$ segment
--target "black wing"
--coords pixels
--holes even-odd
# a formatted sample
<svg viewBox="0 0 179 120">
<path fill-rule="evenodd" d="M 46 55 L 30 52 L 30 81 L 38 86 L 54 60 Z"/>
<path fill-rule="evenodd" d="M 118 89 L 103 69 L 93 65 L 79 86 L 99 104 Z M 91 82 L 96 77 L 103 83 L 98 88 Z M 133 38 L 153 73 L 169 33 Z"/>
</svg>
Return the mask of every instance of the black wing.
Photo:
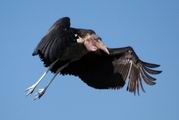
<svg viewBox="0 0 179 120">
<path fill-rule="evenodd" d="M 139 90 L 140 86 L 143 91 L 144 91 L 143 85 L 142 84 L 142 80 L 146 81 L 144 82 L 150 85 L 154 85 L 156 79 L 149 75 L 155 74 L 159 74 L 161 71 L 150 69 L 152 68 L 159 67 L 159 65 L 144 62 L 139 59 L 138 58 L 135 53 L 131 47 L 127 47 L 125 48 L 109 49 L 110 55 L 107 55 L 100 52 L 93 53 L 89 53 L 83 57 L 83 58 L 78 61 L 72 63 L 60 73 L 65 74 L 71 74 L 77 76 L 78 76 L 86 83 L 90 86 L 99 89 L 115 88 L 119 88 L 123 87 L 127 79 L 128 81 L 127 90 L 131 92 L 137 93 L 136 92 L 136 90 L 139 94 Z"/>
<path fill-rule="evenodd" d="M 74 28 L 70 27 L 70 18 L 66 17 L 63 17 L 55 22 L 49 30 L 48 32 L 42 39 L 37 46 L 32 55 L 39 55 L 41 59 L 44 63 L 46 67 L 47 67 L 53 63 L 58 59 L 58 65 L 53 65 L 52 69 L 51 70 L 52 72 L 56 72 L 57 67 L 59 67 L 59 63 L 61 62 L 62 64 L 66 62 L 70 61 L 70 59 L 76 59 L 76 57 L 80 57 L 83 56 L 82 51 L 85 51 L 84 45 L 78 43 L 79 38 L 85 38 L 86 35 L 91 34 L 95 34 L 95 32 L 93 30 L 87 29 Z"/>
<path fill-rule="evenodd" d="M 63 52 L 64 52 L 65 48 L 66 48 L 71 45 L 72 45 L 74 41 L 74 37 L 76 37 L 72 33 L 70 29 L 70 19 L 68 17 L 64 17 L 55 22 L 53 26 L 49 29 L 48 33 L 45 35 L 37 46 L 33 53 L 33 57 L 35 55 L 39 55 L 42 60 L 46 66 L 48 66 L 56 60 L 56 59 L 61 57 Z"/>
</svg>

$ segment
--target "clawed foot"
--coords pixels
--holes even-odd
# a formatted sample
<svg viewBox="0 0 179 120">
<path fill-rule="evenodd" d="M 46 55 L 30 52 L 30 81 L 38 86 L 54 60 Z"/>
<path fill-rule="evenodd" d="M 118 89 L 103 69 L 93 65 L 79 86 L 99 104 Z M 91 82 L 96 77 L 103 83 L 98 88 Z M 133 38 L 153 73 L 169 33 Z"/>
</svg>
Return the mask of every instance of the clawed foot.
<svg viewBox="0 0 179 120">
<path fill-rule="evenodd" d="M 47 89 L 47 87 L 41 89 L 39 89 L 37 93 L 36 92 L 34 100 L 39 99 L 43 96 Z"/>
<path fill-rule="evenodd" d="M 27 96 L 32 94 L 37 86 L 37 84 L 33 84 L 32 86 L 28 87 L 25 91 L 27 92 L 26 95 Z"/>
<path fill-rule="evenodd" d="M 39 89 L 37 93 L 36 92 L 35 96 L 34 100 L 39 99 L 44 95 L 47 89 L 55 78 L 60 71 L 58 72 L 57 72 L 47 85 L 42 89 Z M 24 91 L 28 92 L 26 94 L 26 96 L 31 95 L 34 91 L 35 89 L 43 78 L 48 72 L 50 69 L 48 69 L 36 82 L 36 83 L 29 87 Z"/>
<path fill-rule="evenodd" d="M 31 86 L 26 89 L 26 93 L 27 91 L 26 96 L 31 95 L 34 91 L 36 87 L 37 87 L 40 82 L 48 72 L 50 70 L 48 69 L 47 71 L 43 73 L 41 77 Z M 38 98 L 40 98 L 44 93 L 43 94 L 41 92 L 39 89 L 39 93 L 42 94 L 42 95 Z"/>
<path fill-rule="evenodd" d="M 43 96 L 47 89 L 47 85 L 45 88 L 40 89 L 39 88 L 37 93 L 35 93 L 35 97 L 34 100 L 39 99 Z M 27 88 L 26 91 L 27 92 L 26 95 L 27 96 L 32 94 L 37 86 L 38 85 L 34 84 L 33 85 Z"/>
</svg>

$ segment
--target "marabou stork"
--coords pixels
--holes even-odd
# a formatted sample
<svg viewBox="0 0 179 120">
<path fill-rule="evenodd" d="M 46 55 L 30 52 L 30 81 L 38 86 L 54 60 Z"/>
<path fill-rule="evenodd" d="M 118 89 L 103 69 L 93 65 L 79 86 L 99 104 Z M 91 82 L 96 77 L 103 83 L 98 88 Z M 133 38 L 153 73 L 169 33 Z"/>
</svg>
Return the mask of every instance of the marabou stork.
<svg viewBox="0 0 179 120">
<path fill-rule="evenodd" d="M 144 93 L 145 92 L 143 86 L 143 81 L 149 85 L 154 85 L 156 79 L 150 75 L 152 75 L 161 73 L 161 71 L 153 69 L 154 68 L 159 67 L 159 65 L 145 62 L 139 59 L 132 47 L 114 48 L 107 48 L 102 41 L 102 40 L 93 30 L 89 29 L 82 29 L 70 27 L 70 17 L 63 17 L 55 22 L 49 30 L 47 34 L 44 36 L 35 49 L 32 56 L 39 55 L 44 64 L 48 69 L 34 84 L 26 89 L 28 95 L 32 94 L 37 86 L 46 74 L 50 71 L 56 74 L 43 89 L 39 89 L 36 95 L 35 99 L 40 98 L 44 95 L 45 92 L 56 76 L 58 74 L 66 75 L 67 74 L 77 76 L 88 85 L 94 88 L 99 89 L 106 89 L 110 88 L 114 89 L 118 89 L 124 86 L 127 80 L 128 81 L 127 86 L 127 90 L 135 94 L 137 91 L 138 95 L 140 87 Z"/>
</svg>

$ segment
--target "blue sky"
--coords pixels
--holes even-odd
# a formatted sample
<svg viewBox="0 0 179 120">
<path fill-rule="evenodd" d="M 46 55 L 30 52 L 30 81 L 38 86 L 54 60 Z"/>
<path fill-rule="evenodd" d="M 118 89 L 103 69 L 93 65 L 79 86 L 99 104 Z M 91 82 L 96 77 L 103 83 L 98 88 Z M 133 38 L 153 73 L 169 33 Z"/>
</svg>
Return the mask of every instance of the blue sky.
<svg viewBox="0 0 179 120">
<path fill-rule="evenodd" d="M 179 64 L 179 46 L 179 0 L 100 0 L 76 0 L 72 1 L 66 0 L 28 0 L 16 0 L 12 1 L 8 0 L 0 0 L 0 47 L 1 56 L 0 63 L 1 82 L 0 93 L 0 120 L 42 120 L 56 119 L 69 120 L 90 120 L 94 119 L 107 120 L 111 119 L 124 120 L 153 120 L 161 119 L 164 120 L 178 120 L 179 108 L 179 87 L 178 72 Z M 146 92 L 137 97 L 126 91 L 126 86 L 122 89 L 117 91 L 111 90 L 97 90 L 89 87 L 76 77 L 70 76 L 58 76 L 48 90 L 45 96 L 41 99 L 33 102 L 31 97 L 26 97 L 24 92 L 25 88 L 32 84 L 46 69 L 40 61 L 38 57 L 31 57 L 32 51 L 51 25 L 61 16 L 69 16 L 74 27 L 90 28 L 95 30 L 98 35 L 101 36 L 106 45 L 110 47 L 121 47 L 129 45 L 133 47 L 142 60 L 161 64 L 160 68 L 164 72 L 157 76 L 157 83 L 154 87 L 145 86 Z M 43 84 L 54 75 L 49 73 L 42 83 Z"/>
</svg>

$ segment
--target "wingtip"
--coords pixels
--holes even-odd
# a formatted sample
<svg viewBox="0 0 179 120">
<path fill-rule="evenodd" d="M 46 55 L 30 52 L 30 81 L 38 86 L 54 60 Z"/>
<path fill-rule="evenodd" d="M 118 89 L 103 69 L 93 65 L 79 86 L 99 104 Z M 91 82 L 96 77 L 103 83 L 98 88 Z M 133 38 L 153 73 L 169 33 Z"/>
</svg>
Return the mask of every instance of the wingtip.
<svg viewBox="0 0 179 120">
<path fill-rule="evenodd" d="M 158 74 L 162 73 L 163 71 L 162 70 L 158 70 Z"/>
<path fill-rule="evenodd" d="M 145 66 L 142 68 L 148 73 L 153 75 L 154 74 L 159 74 L 163 71 L 159 70 L 156 70 L 149 68 Z"/>
<path fill-rule="evenodd" d="M 38 52 L 39 51 L 35 50 L 34 51 L 32 54 L 32 56 L 34 56 L 38 54 Z"/>
<path fill-rule="evenodd" d="M 151 68 L 156 68 L 161 66 L 158 64 L 150 63 L 142 61 L 141 61 L 145 66 Z"/>
<path fill-rule="evenodd" d="M 32 53 L 32 56 L 38 55 L 36 53 Z"/>
</svg>

